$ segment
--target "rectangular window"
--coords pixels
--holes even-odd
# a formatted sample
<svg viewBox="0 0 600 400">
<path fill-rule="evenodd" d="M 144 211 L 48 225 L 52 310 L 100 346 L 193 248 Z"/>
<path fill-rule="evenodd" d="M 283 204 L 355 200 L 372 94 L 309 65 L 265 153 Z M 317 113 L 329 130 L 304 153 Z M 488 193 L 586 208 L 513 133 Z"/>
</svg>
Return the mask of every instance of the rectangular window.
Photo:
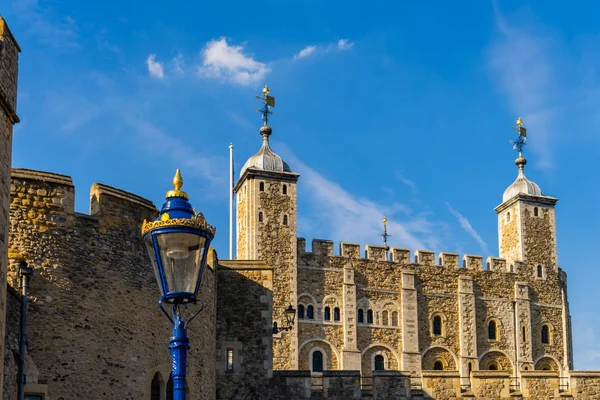
<svg viewBox="0 0 600 400">
<path fill-rule="evenodd" d="M 27 400 L 43 400 L 43 399 L 42 395 L 31 395 L 25 394 L 24 399 Z"/>
<path fill-rule="evenodd" d="M 233 371 L 233 349 L 227 349 L 227 365 L 226 370 L 229 371 Z"/>
</svg>

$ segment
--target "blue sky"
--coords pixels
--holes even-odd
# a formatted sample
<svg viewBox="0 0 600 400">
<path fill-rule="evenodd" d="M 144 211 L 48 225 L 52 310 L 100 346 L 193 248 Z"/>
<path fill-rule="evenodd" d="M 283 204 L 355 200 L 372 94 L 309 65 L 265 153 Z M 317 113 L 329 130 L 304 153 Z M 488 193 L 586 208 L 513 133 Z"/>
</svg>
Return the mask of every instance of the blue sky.
<svg viewBox="0 0 600 400">
<path fill-rule="evenodd" d="M 277 100 L 271 147 L 302 175 L 299 181 L 299 235 L 306 237 L 379 244 L 382 216 L 388 216 L 391 246 L 496 256 L 497 252 L 497 222 L 494 207 L 500 203 L 503 190 L 516 178 L 515 155 L 509 142 L 516 116 L 522 116 L 528 129 L 527 176 L 541 186 L 543 193 L 560 198 L 557 211 L 559 265 L 568 273 L 576 369 L 600 369 L 600 321 L 597 317 L 600 273 L 595 260 L 599 240 L 600 215 L 594 206 L 600 190 L 594 171 L 600 168 L 598 124 L 600 33 L 597 23 L 600 5 L 590 0 L 583 0 L 565 7 L 560 1 L 529 1 L 399 2 L 320 1 L 186 2 L 168 8 L 164 2 L 106 0 L 96 3 L 67 0 L 7 0 L 0 9 L 21 45 L 18 112 L 22 122 L 15 127 L 13 166 L 70 174 L 76 186 L 76 210 L 88 213 L 90 185 L 97 181 L 142 195 L 160 205 L 176 168 L 181 168 L 192 202 L 218 229 L 214 244 L 223 259 L 228 255 L 228 144 L 234 142 L 237 174 L 244 161 L 258 150 L 260 118 L 255 97 L 266 82 Z"/>
</svg>

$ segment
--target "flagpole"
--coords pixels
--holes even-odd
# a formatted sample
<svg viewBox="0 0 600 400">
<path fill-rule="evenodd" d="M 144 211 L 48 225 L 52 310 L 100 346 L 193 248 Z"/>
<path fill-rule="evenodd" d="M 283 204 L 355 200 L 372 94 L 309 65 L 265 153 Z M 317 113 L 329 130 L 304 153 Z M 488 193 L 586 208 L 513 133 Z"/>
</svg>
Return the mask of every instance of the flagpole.
<svg viewBox="0 0 600 400">
<path fill-rule="evenodd" d="M 229 208 L 230 206 L 229 213 L 229 259 L 232 260 L 233 258 L 233 206 L 234 184 L 234 168 L 233 151 L 234 147 L 231 142 L 229 146 L 230 152 L 230 173 Z"/>
</svg>

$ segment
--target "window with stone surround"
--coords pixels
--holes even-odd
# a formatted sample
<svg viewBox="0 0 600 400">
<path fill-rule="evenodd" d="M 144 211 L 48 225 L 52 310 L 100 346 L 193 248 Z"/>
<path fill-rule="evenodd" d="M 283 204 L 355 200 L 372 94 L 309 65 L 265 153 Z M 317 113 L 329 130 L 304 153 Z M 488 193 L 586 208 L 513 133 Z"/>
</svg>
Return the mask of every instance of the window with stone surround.
<svg viewBox="0 0 600 400">
<path fill-rule="evenodd" d="M 432 315 L 431 324 L 431 334 L 434 336 L 444 336 L 445 332 L 445 318 L 440 314 L 434 314 Z"/>
<path fill-rule="evenodd" d="M 263 192 L 265 189 L 265 187 L 264 182 L 260 182 L 259 185 L 259 191 Z"/>
<path fill-rule="evenodd" d="M 358 323 L 364 323 L 364 310 L 362 309 L 358 309 L 358 313 L 357 311 L 358 317 Z"/>
<path fill-rule="evenodd" d="M 335 307 L 334 310 L 334 318 L 333 316 L 334 321 L 340 321 L 340 309 L 337 307 Z"/>
<path fill-rule="evenodd" d="M 539 216 L 539 212 L 538 207 L 534 207 L 534 216 L 537 217 Z"/>
<path fill-rule="evenodd" d="M 287 215 L 283 215 L 283 225 L 288 225 L 288 217 Z"/>
<path fill-rule="evenodd" d="M 382 322 L 381 320 L 382 325 L 387 326 L 388 324 L 388 311 L 384 310 L 382 313 Z"/>
<path fill-rule="evenodd" d="M 367 323 L 369 324 L 373 324 L 373 311 L 370 309 L 368 309 L 367 312 Z"/>
<path fill-rule="evenodd" d="M 285 195 L 287 195 L 287 185 L 284 184 L 282 188 L 282 193 Z"/>
<path fill-rule="evenodd" d="M 544 276 L 544 271 L 542 266 L 540 265 L 539 264 L 536 268 L 536 277 L 539 278 L 543 278 Z"/>
<path fill-rule="evenodd" d="M 258 222 L 263 222 L 263 213 L 261 212 L 259 212 L 258 217 Z"/>
<path fill-rule="evenodd" d="M 434 362 L 433 370 L 442 370 L 444 369 L 442 361 L 438 360 Z"/>
<path fill-rule="evenodd" d="M 233 371 L 233 358 L 234 356 L 233 349 L 227 349 L 226 357 L 226 370 L 230 372 Z"/>
<path fill-rule="evenodd" d="M 316 373 L 322 373 L 326 364 L 324 354 L 320 349 L 318 350 L 314 350 L 311 355 L 311 372 Z"/>
<path fill-rule="evenodd" d="M 551 344 L 551 332 L 550 327 L 548 324 L 544 324 L 541 329 L 541 340 L 542 344 Z"/>
<path fill-rule="evenodd" d="M 498 322 L 493 319 L 488 322 L 488 340 L 491 341 L 497 341 L 499 338 L 498 326 Z"/>
<path fill-rule="evenodd" d="M 305 310 L 304 305 L 300 304 L 298 306 L 298 317 L 299 319 L 303 319 L 305 314 Z"/>
<path fill-rule="evenodd" d="M 325 307 L 324 312 L 324 320 L 326 321 L 330 321 L 331 319 L 331 314 L 330 307 Z"/>
<path fill-rule="evenodd" d="M 397 311 L 393 311 L 392 313 L 391 320 L 391 325 L 394 326 L 398 326 L 398 313 Z"/>
<path fill-rule="evenodd" d="M 314 319 L 314 307 L 311 305 L 309 305 L 306 310 L 306 318 L 309 319 Z"/>
<path fill-rule="evenodd" d="M 522 342 L 525 343 L 527 342 L 526 328 L 524 325 L 522 328 Z"/>
<path fill-rule="evenodd" d="M 377 371 L 381 371 L 385 370 L 385 360 L 383 356 L 384 355 L 379 354 L 374 357 L 374 370 Z"/>
</svg>

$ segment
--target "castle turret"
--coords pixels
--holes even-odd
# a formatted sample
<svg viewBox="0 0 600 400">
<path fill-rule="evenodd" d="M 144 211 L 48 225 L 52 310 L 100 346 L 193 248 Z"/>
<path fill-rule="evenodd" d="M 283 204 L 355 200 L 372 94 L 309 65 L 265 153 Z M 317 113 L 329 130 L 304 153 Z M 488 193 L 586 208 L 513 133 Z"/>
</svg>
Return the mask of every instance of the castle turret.
<svg viewBox="0 0 600 400">
<path fill-rule="evenodd" d="M 535 275 L 540 278 L 544 277 L 545 267 L 555 267 L 557 263 L 556 240 L 555 205 L 559 199 L 542 194 L 540 187 L 525 176 L 524 168 L 527 161 L 523 156 L 522 152 L 526 139 L 526 130 L 522 125 L 522 121 L 519 117 L 517 124 L 518 137 L 513 143 L 520 154 L 515 162 L 518 168 L 518 175 L 516 179 L 504 192 L 502 202 L 496 209 L 498 216 L 499 242 L 499 253 L 501 258 L 506 258 L 510 265 L 514 265 L 514 261 L 522 261 L 529 265 L 535 266 Z"/>
<path fill-rule="evenodd" d="M 264 96 L 259 98 L 264 101 L 263 113 L 264 125 L 259 129 L 262 140 L 261 148 L 256 154 L 249 158 L 242 168 L 239 180 L 234 188 L 237 198 L 237 256 L 237 260 L 263 260 L 273 268 L 273 321 L 281 327 L 284 322 L 284 311 L 290 304 L 296 309 L 297 249 L 296 212 L 297 208 L 296 191 L 296 184 L 299 174 L 292 172 L 287 163 L 271 150 L 269 140 L 272 130 L 268 123 L 271 108 L 274 107 L 274 98 L 269 95 L 269 90 L 266 85 L 263 91 Z M 293 369 L 296 362 L 295 351 L 288 350 L 297 348 L 293 338 L 297 336 L 295 329 L 274 341 L 273 353 L 274 361 L 274 369 Z"/>
</svg>

